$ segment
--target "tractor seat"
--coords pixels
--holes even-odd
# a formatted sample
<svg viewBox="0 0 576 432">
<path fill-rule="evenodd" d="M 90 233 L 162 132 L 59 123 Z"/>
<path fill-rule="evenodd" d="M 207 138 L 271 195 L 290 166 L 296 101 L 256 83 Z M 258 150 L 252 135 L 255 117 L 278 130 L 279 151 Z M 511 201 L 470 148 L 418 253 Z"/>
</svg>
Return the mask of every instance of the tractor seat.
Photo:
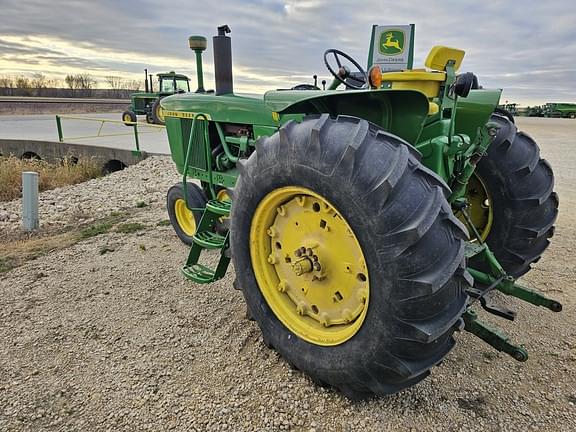
<svg viewBox="0 0 576 432">
<path fill-rule="evenodd" d="M 465 52 L 462 50 L 441 46 L 434 46 L 428 55 L 424 65 L 429 69 L 417 69 L 389 72 L 382 73 L 382 80 L 389 88 L 407 90 L 416 90 L 424 93 L 429 100 L 439 96 L 440 84 L 446 80 L 446 67 L 449 61 L 454 61 L 454 70 L 457 71 L 461 65 Z M 430 101 L 429 115 L 435 114 L 439 109 L 436 103 Z"/>
<path fill-rule="evenodd" d="M 430 72 L 423 69 L 414 69 L 395 72 L 384 72 L 382 75 L 382 82 L 391 82 L 391 88 L 396 89 L 408 89 L 421 91 L 423 93 L 430 99 L 438 96 L 440 83 L 445 81 L 446 77 L 446 72 L 436 71 Z"/>
</svg>

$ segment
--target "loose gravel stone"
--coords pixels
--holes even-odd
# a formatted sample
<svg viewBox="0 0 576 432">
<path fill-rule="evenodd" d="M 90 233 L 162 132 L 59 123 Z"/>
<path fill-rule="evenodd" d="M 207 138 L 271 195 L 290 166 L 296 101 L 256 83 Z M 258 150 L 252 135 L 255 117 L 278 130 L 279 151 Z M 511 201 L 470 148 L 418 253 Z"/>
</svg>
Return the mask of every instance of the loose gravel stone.
<svg viewBox="0 0 576 432">
<path fill-rule="evenodd" d="M 569 151 L 576 122 L 563 142 L 556 134 L 554 143 L 546 145 L 546 130 L 534 129 L 543 151 L 556 170 L 562 208 L 551 248 L 522 282 L 544 291 L 564 303 L 564 312 L 556 314 L 501 295 L 502 303 L 518 311 L 518 319 L 512 323 L 482 313 L 482 317 L 503 329 L 514 341 L 524 343 L 531 355 L 527 363 L 517 363 L 467 333 L 457 333 L 458 344 L 441 365 L 433 369 L 431 377 L 416 386 L 391 397 L 353 403 L 335 391 L 316 386 L 307 376 L 290 368 L 276 353 L 265 346 L 256 323 L 246 320 L 242 294 L 232 288 L 234 268 L 222 280 L 210 285 L 197 285 L 184 279 L 179 272 L 189 250 L 176 237 L 171 227 L 155 225 L 166 218 L 165 192 L 179 178 L 169 158 L 153 158 L 107 177 L 41 194 L 43 220 L 59 226 L 74 220 L 74 205 L 90 219 L 121 209 L 134 207 L 139 200 L 150 205 L 136 209 L 129 221 L 147 226 L 142 235 L 110 232 L 48 254 L 0 276 L 0 431 L 162 431 L 167 430 L 190 431 L 461 431 L 576 431 L 576 299 L 574 247 L 576 240 L 576 177 L 574 152 Z M 17 203 L 0 204 L 0 211 L 17 212 Z M 205 264 L 214 264 L 219 256 L 207 252 Z M 17 224 L 3 222 L 2 229 L 19 229 Z"/>
</svg>

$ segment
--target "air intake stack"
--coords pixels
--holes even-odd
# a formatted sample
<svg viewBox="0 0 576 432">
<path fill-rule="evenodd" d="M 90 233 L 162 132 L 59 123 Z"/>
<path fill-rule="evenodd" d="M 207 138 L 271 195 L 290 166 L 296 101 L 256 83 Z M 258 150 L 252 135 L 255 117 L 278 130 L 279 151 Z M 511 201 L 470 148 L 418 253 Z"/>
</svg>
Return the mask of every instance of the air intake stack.
<svg viewBox="0 0 576 432">
<path fill-rule="evenodd" d="M 196 93 L 204 93 L 203 73 L 202 60 L 202 52 L 206 49 L 207 45 L 207 41 L 205 37 L 201 36 L 189 36 L 189 45 L 190 49 L 194 51 L 196 56 L 197 76 L 198 83 L 198 87 Z"/>
<path fill-rule="evenodd" d="M 214 61 L 215 78 L 216 90 L 215 94 L 220 95 L 233 93 L 232 59 L 231 48 L 231 38 L 225 34 L 232 32 L 227 24 L 222 26 L 218 27 L 218 35 L 213 37 Z"/>
</svg>

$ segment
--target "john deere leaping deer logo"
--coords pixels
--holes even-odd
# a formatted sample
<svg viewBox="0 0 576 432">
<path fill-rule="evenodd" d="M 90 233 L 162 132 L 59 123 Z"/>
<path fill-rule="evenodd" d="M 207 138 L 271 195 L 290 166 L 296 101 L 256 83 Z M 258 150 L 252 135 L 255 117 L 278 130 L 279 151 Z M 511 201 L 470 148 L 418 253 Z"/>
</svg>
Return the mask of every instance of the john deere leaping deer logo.
<svg viewBox="0 0 576 432">
<path fill-rule="evenodd" d="M 399 30 L 384 30 L 380 36 L 379 51 L 381 54 L 390 56 L 395 55 L 401 54 L 404 50 L 405 39 L 405 35 L 403 31 Z"/>
</svg>

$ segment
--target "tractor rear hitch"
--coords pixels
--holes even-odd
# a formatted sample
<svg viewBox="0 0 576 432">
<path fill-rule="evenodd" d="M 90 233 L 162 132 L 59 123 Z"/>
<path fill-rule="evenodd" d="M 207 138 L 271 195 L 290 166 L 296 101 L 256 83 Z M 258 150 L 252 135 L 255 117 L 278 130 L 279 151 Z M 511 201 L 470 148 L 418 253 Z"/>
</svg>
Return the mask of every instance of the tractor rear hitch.
<svg viewBox="0 0 576 432">
<path fill-rule="evenodd" d="M 498 278 L 468 267 L 468 271 L 472 276 L 477 284 L 487 287 L 482 289 L 474 288 L 467 291 L 473 299 L 469 305 L 470 308 L 475 300 L 479 300 L 483 308 L 488 312 L 497 316 L 513 321 L 516 316 L 516 312 L 491 303 L 489 295 L 492 291 L 497 290 L 507 295 L 513 296 L 532 304 L 545 307 L 554 312 L 562 311 L 562 305 L 558 302 L 548 298 L 536 291 L 516 283 L 515 279 L 503 273 Z M 478 319 L 477 315 L 473 310 L 469 309 L 462 315 L 465 325 L 464 329 L 480 338 L 497 350 L 508 354 L 518 361 L 525 362 L 528 358 L 528 354 L 524 347 L 515 345 L 499 329 L 492 327 Z M 485 244 L 483 248 L 477 248 L 486 250 Z"/>
<path fill-rule="evenodd" d="M 475 335 L 490 345 L 497 350 L 508 354 L 517 361 L 523 362 L 528 359 L 528 353 L 522 345 L 518 346 L 508 341 L 510 339 L 500 331 L 479 320 L 475 312 L 471 310 L 469 310 L 464 313 L 463 317 L 465 325 L 464 329 L 469 332 Z"/>
<path fill-rule="evenodd" d="M 481 284 L 490 286 L 494 285 L 493 289 L 495 289 L 507 295 L 511 295 L 534 305 L 544 307 L 554 312 L 559 312 L 562 310 L 562 306 L 559 302 L 546 297 L 537 291 L 516 283 L 515 279 L 511 277 L 497 278 L 471 268 L 468 268 L 469 273 L 471 274 L 475 281 Z"/>
<path fill-rule="evenodd" d="M 473 299 L 479 300 L 483 309 L 492 314 L 511 321 L 514 321 L 516 317 L 516 312 L 502 306 L 496 304 L 492 302 L 491 293 L 496 283 L 499 283 L 500 279 L 496 282 L 487 288 L 482 290 L 474 288 L 471 288 L 467 290 L 468 295 Z M 473 300 L 470 305 L 475 301 Z"/>
</svg>

